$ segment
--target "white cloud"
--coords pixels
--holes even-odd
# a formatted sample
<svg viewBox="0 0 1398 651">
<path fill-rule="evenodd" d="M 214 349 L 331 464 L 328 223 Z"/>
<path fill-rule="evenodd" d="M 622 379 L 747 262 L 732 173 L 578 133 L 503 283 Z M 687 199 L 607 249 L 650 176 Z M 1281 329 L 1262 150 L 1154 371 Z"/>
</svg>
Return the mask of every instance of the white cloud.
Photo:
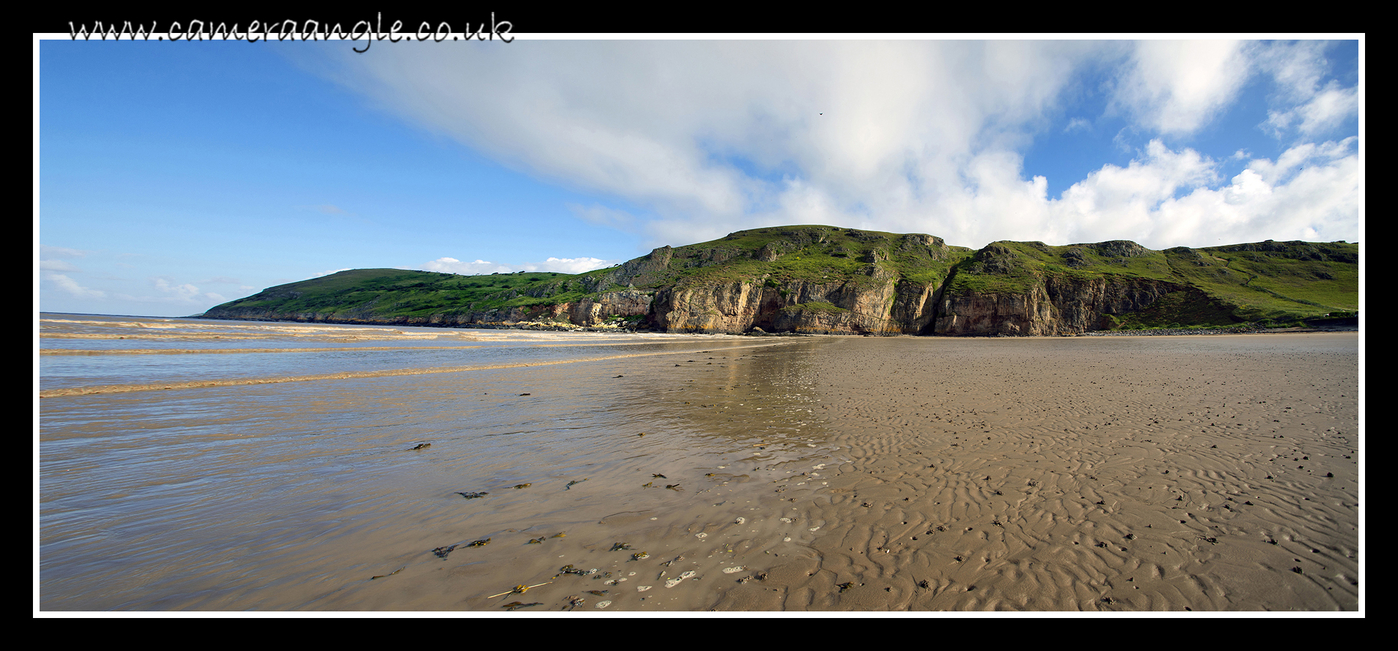
<svg viewBox="0 0 1398 651">
<path fill-rule="evenodd" d="M 1269 159 L 1257 159 L 1249 162 L 1248 169 L 1257 173 L 1269 184 L 1280 184 L 1291 178 L 1306 165 L 1320 164 L 1325 165 L 1354 155 L 1351 151 L 1351 147 L 1357 144 L 1357 138 L 1351 137 L 1339 142 L 1329 141 L 1321 144 L 1305 143 L 1289 148 L 1274 162 Z"/>
<path fill-rule="evenodd" d="M 161 294 L 153 298 L 131 297 L 140 300 L 175 303 L 186 305 L 211 305 L 226 302 L 228 299 L 218 293 L 203 291 L 193 284 L 187 283 L 176 283 L 165 277 L 154 277 L 150 279 L 152 286 Z"/>
<path fill-rule="evenodd" d="M 1262 44 L 1254 48 L 1258 69 L 1270 75 L 1277 86 L 1277 96 L 1274 100 L 1275 106 L 1268 111 L 1268 118 L 1262 126 L 1270 134 L 1278 138 L 1288 136 L 1292 128 L 1303 137 L 1324 137 L 1351 118 L 1358 118 L 1358 86 L 1345 88 L 1335 79 L 1323 81 L 1328 64 L 1326 56 L 1327 43 L 1319 41 L 1300 41 Z"/>
<path fill-rule="evenodd" d="M 1067 190 L 1050 206 L 1054 221 L 1066 225 L 1068 241 L 1077 242 L 1113 239 L 1129 239 L 1144 243 L 1154 241 L 1156 227 L 1155 210 L 1182 190 L 1200 186 L 1216 179 L 1216 164 L 1192 150 L 1174 152 L 1165 147 L 1160 140 L 1152 140 L 1143 156 L 1124 168 L 1113 165 L 1104 166 Z"/>
<path fill-rule="evenodd" d="M 442 257 L 422 265 L 423 270 L 466 275 L 497 273 L 508 273 L 513 271 L 510 267 L 478 259 L 473 262 L 467 263 L 451 257 Z"/>
<path fill-rule="evenodd" d="M 75 271 L 79 269 L 76 266 L 63 260 L 40 260 L 39 264 L 39 268 L 44 271 L 52 271 L 56 272 L 67 271 Z"/>
<path fill-rule="evenodd" d="M 911 41 L 763 42 L 632 42 L 540 41 L 509 48 L 476 48 L 443 57 L 442 48 L 403 43 L 378 57 L 351 57 L 337 78 L 397 114 L 531 173 L 629 200 L 676 224 L 728 223 L 745 228 L 756 220 L 809 223 L 874 213 L 884 202 L 870 193 L 892 193 L 905 206 L 959 193 L 959 168 L 984 148 L 999 150 L 1026 143 L 1080 60 L 1091 55 L 1095 45 L 1070 42 L 915 42 Z M 573 211 L 595 223 L 622 224 L 629 216 L 591 208 Z M 635 224 L 632 228 L 662 235 L 672 226 Z"/>
<path fill-rule="evenodd" d="M 604 260 L 590 257 L 568 258 L 549 257 L 544 262 L 532 262 L 515 265 L 500 264 L 479 259 L 468 263 L 449 257 L 443 257 L 422 265 L 423 270 L 466 275 L 472 275 L 498 273 L 513 273 L 517 271 L 538 272 L 557 272 L 575 274 L 611 266 L 623 262 L 619 260 Z"/>
<path fill-rule="evenodd" d="M 1304 105 L 1295 109 L 1300 118 L 1297 128 L 1300 133 L 1307 136 L 1322 134 L 1341 124 L 1350 117 L 1357 117 L 1358 109 L 1358 88 L 1341 88 L 1336 80 L 1332 80 L 1323 91 L 1319 92 Z"/>
<path fill-rule="evenodd" d="M 1358 155 L 1348 149 L 1355 139 L 1340 142 L 1301 146 L 1288 150 L 1275 162 L 1265 159 L 1252 160 L 1247 168 L 1221 187 L 1211 187 L 1220 165 L 1188 149 L 1175 153 L 1154 140 L 1146 156 L 1124 168 L 1106 166 L 1064 193 L 1062 199 L 1051 202 L 1055 218 L 1075 225 L 1081 236 L 1071 241 L 1096 241 L 1116 238 L 1131 239 L 1151 248 L 1161 249 L 1176 246 L 1203 246 L 1274 239 L 1353 239 L 1358 205 Z"/>
<path fill-rule="evenodd" d="M 1162 134 L 1187 135 L 1199 129 L 1231 102 L 1248 78 L 1250 65 L 1245 48 L 1237 41 L 1211 40 L 1207 41 L 1144 41 L 1137 43 L 1124 76 L 1115 90 L 1114 106 L 1131 114 L 1141 123 Z"/>
<path fill-rule="evenodd" d="M 956 245 L 979 246 L 996 239 L 1039 239 L 1053 243 L 1124 238 L 1150 245 L 1200 245 L 1189 234 L 1216 238 L 1244 232 L 1276 239 L 1265 225 L 1288 214 L 1274 203 L 1282 195 L 1302 205 L 1344 206 L 1317 185 L 1291 159 L 1323 160 L 1300 148 L 1273 161 L 1258 161 L 1223 186 L 1222 163 L 1194 148 L 1168 147 L 1165 138 L 1193 136 L 1231 105 L 1254 72 L 1270 73 L 1285 90 L 1285 129 L 1316 133 L 1353 112 L 1354 89 L 1323 85 L 1323 46 L 1206 40 L 1115 43 L 1039 41 L 640 42 L 538 41 L 446 52 L 432 44 L 400 44 L 368 57 L 327 49 L 343 66 L 329 75 L 395 114 L 534 175 L 590 192 L 606 193 L 641 208 L 637 214 L 596 205 L 566 207 L 591 224 L 643 234 L 651 246 L 707 241 L 740 229 L 782 224 L 825 224 L 940 235 Z M 1109 113 L 1127 118 L 1115 140 L 1129 153 L 1145 138 L 1154 138 L 1127 166 L 1103 165 L 1058 197 L 1048 197 L 1048 178 L 1025 178 L 1022 153 L 1088 78 L 1087 69 L 1115 76 L 1107 97 Z M 461 273 L 572 269 L 605 262 L 586 257 L 517 265 L 439 258 L 423 268 Z M 1357 208 L 1347 216 L 1321 219 L 1316 233 L 1357 227 Z M 1065 132 L 1092 132 L 1090 116 L 1070 118 Z M 1344 186 L 1343 157 L 1324 159 Z"/>
<path fill-rule="evenodd" d="M 1283 99 L 1295 103 L 1304 102 L 1314 94 L 1325 74 L 1326 63 L 1325 50 L 1328 44 L 1322 41 L 1296 41 L 1284 42 L 1257 43 L 1250 50 L 1258 69 L 1272 77 Z"/>
<path fill-rule="evenodd" d="M 65 274 L 55 273 L 47 273 L 44 277 L 65 292 L 74 297 L 81 298 L 104 298 L 107 294 L 101 290 L 87 288 L 82 286 L 77 282 Z"/>
<path fill-rule="evenodd" d="M 164 278 L 152 278 L 152 283 L 154 287 L 164 293 L 175 296 L 182 297 L 197 296 L 199 292 L 198 288 L 191 284 L 186 283 L 177 285 Z"/>
<path fill-rule="evenodd" d="M 558 272 L 574 274 L 612 266 L 623 261 L 604 260 L 590 257 L 570 258 L 563 258 L 549 257 L 546 261 L 539 263 L 526 263 L 519 266 L 520 270 L 532 272 Z"/>
<path fill-rule="evenodd" d="M 87 252 L 79 250 L 68 248 L 45 245 L 40 246 L 41 257 L 45 258 L 62 257 L 84 257 Z"/>
</svg>

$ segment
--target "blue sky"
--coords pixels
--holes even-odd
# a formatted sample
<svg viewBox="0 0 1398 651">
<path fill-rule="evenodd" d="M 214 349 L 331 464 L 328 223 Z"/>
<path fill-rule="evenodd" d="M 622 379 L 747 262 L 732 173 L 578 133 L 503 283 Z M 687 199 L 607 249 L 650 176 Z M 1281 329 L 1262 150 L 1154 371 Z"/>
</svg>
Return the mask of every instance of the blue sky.
<svg viewBox="0 0 1398 651">
<path fill-rule="evenodd" d="M 821 224 L 936 235 L 970 248 L 1005 239 L 1064 244 L 1126 238 L 1156 249 L 1265 240 L 1360 241 L 1362 230 L 1360 38 L 1283 41 L 1205 37 L 1199 40 L 909 39 L 887 40 L 532 40 L 518 33 L 514 42 L 377 43 L 360 55 L 346 42 L 39 42 L 36 69 L 35 281 L 40 311 L 187 316 L 267 287 L 349 268 L 386 267 L 473 273 L 526 270 L 583 271 L 632 259 L 657 246 L 705 242 L 732 231 L 781 224 Z"/>
</svg>

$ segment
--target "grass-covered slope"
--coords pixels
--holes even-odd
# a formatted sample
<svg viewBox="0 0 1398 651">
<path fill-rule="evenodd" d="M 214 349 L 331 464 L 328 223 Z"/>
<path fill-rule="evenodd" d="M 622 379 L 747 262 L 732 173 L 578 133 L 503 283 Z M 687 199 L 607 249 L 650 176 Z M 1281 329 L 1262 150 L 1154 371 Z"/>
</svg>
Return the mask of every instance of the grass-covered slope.
<svg viewBox="0 0 1398 651">
<path fill-rule="evenodd" d="M 1051 246 L 1038 242 L 1001 242 L 992 243 L 958 266 L 947 290 L 951 294 L 1020 294 L 1051 277 L 1083 282 L 1098 279 L 1140 279 L 1175 284 L 1198 290 L 1169 295 L 1149 309 L 1124 317 L 1118 325 L 1124 327 L 1165 327 L 1199 325 L 1224 325 L 1243 322 L 1285 322 L 1331 316 L 1354 316 L 1358 309 L 1358 243 L 1267 242 L 1195 249 L 1179 247 L 1157 252 L 1127 241 Z"/>
<path fill-rule="evenodd" d="M 568 296 L 557 291 L 548 299 L 529 295 L 530 291 L 570 277 L 560 273 L 526 273 L 467 276 L 444 273 L 393 269 L 356 269 L 270 288 L 252 296 L 222 304 L 206 312 L 204 316 L 212 318 L 286 318 L 279 315 L 314 314 L 341 320 L 366 320 L 426 317 L 436 314 L 458 314 L 550 302 Z"/>
<path fill-rule="evenodd" d="M 1177 262 L 1172 267 L 1180 276 L 1221 300 L 1234 306 L 1245 320 L 1253 321 L 1313 317 L 1325 314 L 1357 314 L 1359 307 L 1359 245 L 1354 243 L 1268 242 L 1196 249 L 1198 256 L 1179 249 L 1169 250 Z"/>
<path fill-rule="evenodd" d="M 651 273 L 638 288 L 703 286 L 758 279 L 784 284 L 797 281 L 824 283 L 858 281 L 868 278 L 869 265 L 875 264 L 914 282 L 940 282 L 947 277 L 953 264 L 975 253 L 971 248 L 946 246 L 939 238 L 923 235 L 908 235 L 821 226 L 786 226 L 740 231 L 717 240 L 675 248 L 665 270 Z"/>
<path fill-rule="evenodd" d="M 525 273 L 466 276 L 431 272 L 382 269 L 353 270 L 276 287 L 211 309 L 205 316 L 216 318 L 298 318 L 384 322 L 478 315 L 494 311 L 568 304 L 629 288 L 648 294 L 745 283 L 770 287 L 791 287 L 799 283 L 855 286 L 895 281 L 939 288 L 947 295 L 1015 295 L 1052 280 L 1083 283 L 1101 280 L 1168 283 L 1180 288 L 1147 309 L 1118 318 L 1115 327 L 1162 327 L 1251 322 L 1285 322 L 1327 315 L 1353 315 L 1358 309 L 1358 244 L 1346 243 L 1268 242 L 1193 249 L 1181 247 L 1156 252 L 1127 241 L 1051 246 L 1036 242 L 995 242 L 978 251 L 945 244 L 940 238 L 811 225 L 775 227 L 741 231 L 713 241 L 677 247 L 663 247 L 625 264 L 575 275 L 556 273 Z"/>
</svg>

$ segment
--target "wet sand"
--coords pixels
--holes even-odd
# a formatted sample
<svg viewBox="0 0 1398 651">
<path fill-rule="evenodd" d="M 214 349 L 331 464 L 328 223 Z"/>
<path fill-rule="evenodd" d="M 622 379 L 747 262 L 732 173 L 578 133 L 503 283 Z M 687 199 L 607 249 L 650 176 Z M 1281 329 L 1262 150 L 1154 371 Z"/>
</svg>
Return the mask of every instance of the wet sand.
<svg viewBox="0 0 1398 651">
<path fill-rule="evenodd" d="M 773 351 L 815 342 L 724 337 L 673 337 L 638 345 L 642 351 L 515 364 L 162 384 L 96 385 L 88 390 L 55 392 L 42 399 L 40 610 L 48 611 L 502 611 L 516 600 L 491 596 L 534 584 L 531 610 L 659 608 L 702 611 L 710 598 L 695 571 L 726 576 L 710 549 L 724 527 L 758 512 L 754 504 L 772 490 L 767 484 L 794 474 L 783 460 L 821 452 L 821 440 L 809 425 L 813 408 L 787 368 L 808 364 L 805 356 Z M 621 586 L 654 586 L 655 594 L 621 593 Z M 559 574 L 569 563 L 591 574 Z"/>
<path fill-rule="evenodd" d="M 701 340 L 664 354 L 579 360 L 545 366 L 44 398 L 46 417 L 84 426 L 46 434 L 43 610 L 233 610 L 602 613 L 705 611 L 1360 611 L 1358 334 L 1352 333 L 1188 337 L 979 339 L 833 337 Z M 132 417 L 103 424 L 102 414 L 146 414 L 140 428 L 179 433 L 180 439 L 135 440 Z M 112 483 L 99 465 L 108 457 L 146 465 L 140 477 Z"/>
<path fill-rule="evenodd" d="M 768 568 L 767 593 L 756 587 L 732 591 L 717 603 L 719 609 L 779 607 L 790 610 L 1237 611 L 1358 610 L 1360 538 L 1357 334 L 1252 335 L 1147 339 L 899 340 L 837 342 L 822 351 L 819 394 L 846 459 L 816 498 L 799 506 L 802 519 L 824 527 L 807 551 Z"/>
</svg>

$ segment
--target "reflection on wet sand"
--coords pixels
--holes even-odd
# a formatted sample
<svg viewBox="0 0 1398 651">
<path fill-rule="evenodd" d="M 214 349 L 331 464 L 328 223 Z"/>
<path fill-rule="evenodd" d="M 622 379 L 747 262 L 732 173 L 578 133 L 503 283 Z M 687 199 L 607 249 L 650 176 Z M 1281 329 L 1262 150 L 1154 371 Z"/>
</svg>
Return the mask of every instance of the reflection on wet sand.
<svg viewBox="0 0 1398 651">
<path fill-rule="evenodd" d="M 1355 333 L 1197 337 L 1032 339 L 639 337 L 627 340 L 540 333 L 536 338 L 506 334 L 499 362 L 466 368 L 410 365 L 428 357 L 403 357 L 401 369 L 351 370 L 399 351 L 321 357 L 346 366 L 334 377 L 266 385 L 243 381 L 177 390 L 45 397 L 41 402 L 40 608 L 47 610 L 267 610 L 541 612 L 764 610 L 1016 610 L 1043 611 L 1358 610 L 1359 379 Z M 624 354 L 594 354 L 595 344 L 635 345 Z M 280 378 L 303 359 L 275 354 L 282 364 Z"/>
<path fill-rule="evenodd" d="M 359 352 L 370 351 L 433 350 L 454 350 L 468 348 L 475 348 L 475 346 L 444 346 L 410 347 L 367 346 L 351 348 L 256 348 L 230 349 L 139 349 L 93 350 L 59 349 L 40 349 L 40 355 L 114 355 L 137 354 L 228 354 L 273 353 Z"/>
<path fill-rule="evenodd" d="M 376 378 L 465 372 L 592 362 L 658 355 L 672 355 L 676 353 L 667 352 L 641 353 L 572 359 L 458 367 L 414 368 L 373 371 L 344 372 L 325 374 L 290 376 L 237 378 L 165 382 L 150 384 L 115 384 L 59 388 L 40 391 L 39 398 L 46 398 L 95 394 L 237 386 L 352 379 Z M 358 353 L 363 349 L 351 349 Z"/>
<path fill-rule="evenodd" d="M 769 354 L 806 341 L 670 337 L 652 352 L 434 372 L 350 377 L 273 385 L 239 384 L 157 392 L 99 394 L 46 398 L 41 403 L 41 608 L 48 610 L 315 610 L 701 609 L 749 557 L 778 554 L 813 535 L 779 512 L 787 498 L 813 489 L 821 472 L 797 461 L 827 452 L 803 390 L 800 357 Z M 497 596 L 519 585 L 537 586 L 509 600 Z"/>
</svg>

